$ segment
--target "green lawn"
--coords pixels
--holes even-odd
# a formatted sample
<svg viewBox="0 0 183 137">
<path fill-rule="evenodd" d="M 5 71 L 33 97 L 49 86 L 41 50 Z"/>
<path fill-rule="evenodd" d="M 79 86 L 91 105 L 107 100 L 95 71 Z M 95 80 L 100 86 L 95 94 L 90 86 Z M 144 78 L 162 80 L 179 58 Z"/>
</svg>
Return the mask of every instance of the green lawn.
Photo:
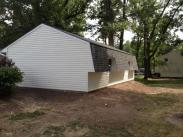
<svg viewBox="0 0 183 137">
<path fill-rule="evenodd" d="M 178 87 L 182 88 L 183 86 L 183 79 L 153 79 L 145 80 L 144 81 L 143 76 L 136 76 L 135 79 L 136 81 L 140 82 L 149 86 L 161 87 L 174 88 L 180 88 Z"/>
</svg>

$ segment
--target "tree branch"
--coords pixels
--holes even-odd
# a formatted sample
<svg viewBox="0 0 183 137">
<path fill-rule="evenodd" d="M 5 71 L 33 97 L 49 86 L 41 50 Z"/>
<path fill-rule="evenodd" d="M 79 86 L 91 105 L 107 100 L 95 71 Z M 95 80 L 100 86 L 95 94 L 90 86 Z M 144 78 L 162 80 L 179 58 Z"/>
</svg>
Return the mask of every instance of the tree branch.
<svg viewBox="0 0 183 137">
<path fill-rule="evenodd" d="M 156 20 L 153 26 L 153 28 L 150 35 L 150 39 L 152 39 L 154 36 L 154 34 L 156 27 L 164 13 L 169 4 L 171 0 L 168 0 L 168 1 L 164 7 L 160 15 Z"/>
<path fill-rule="evenodd" d="M 171 17 L 170 17 L 169 21 L 165 26 L 162 31 L 162 34 L 165 34 L 168 28 L 175 16 L 180 7 L 183 5 L 183 1 L 175 10 Z"/>
<path fill-rule="evenodd" d="M 163 29 L 161 35 L 160 33 L 160 38 L 157 43 L 156 45 L 155 43 L 155 49 L 151 51 L 152 53 L 150 56 L 150 57 L 154 56 L 154 55 L 157 51 L 159 47 L 159 45 L 161 45 L 165 38 L 164 35 L 167 31 L 168 28 L 175 16 L 180 7 L 182 7 L 183 3 L 183 2 L 181 3 L 180 3 L 179 7 L 178 5 L 174 12 L 170 18 L 168 22 Z"/>
</svg>

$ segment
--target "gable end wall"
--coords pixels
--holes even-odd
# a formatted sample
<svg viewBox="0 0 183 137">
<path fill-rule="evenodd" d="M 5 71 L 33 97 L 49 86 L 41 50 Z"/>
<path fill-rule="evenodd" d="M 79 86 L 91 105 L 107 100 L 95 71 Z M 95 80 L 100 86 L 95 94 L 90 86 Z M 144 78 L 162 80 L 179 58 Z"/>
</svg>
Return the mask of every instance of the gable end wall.
<svg viewBox="0 0 183 137">
<path fill-rule="evenodd" d="M 8 48 L 7 52 L 7 56 L 12 59 L 21 70 L 24 74 L 24 79 L 20 86 L 23 87 L 39 88 L 52 89 L 66 90 L 79 91 L 88 91 L 88 72 L 94 72 L 93 61 L 91 55 L 91 51 L 89 43 L 59 31 L 53 28 L 46 25 L 40 25 L 36 30 L 32 32 L 15 42 Z"/>
</svg>

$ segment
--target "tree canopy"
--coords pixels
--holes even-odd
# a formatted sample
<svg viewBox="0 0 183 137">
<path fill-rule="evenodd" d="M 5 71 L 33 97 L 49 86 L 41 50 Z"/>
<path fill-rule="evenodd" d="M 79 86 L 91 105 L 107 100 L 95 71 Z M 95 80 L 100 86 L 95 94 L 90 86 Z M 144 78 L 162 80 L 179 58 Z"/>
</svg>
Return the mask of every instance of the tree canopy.
<svg viewBox="0 0 183 137">
<path fill-rule="evenodd" d="M 75 33 L 82 35 L 82 33 L 85 29 L 86 27 L 85 14 L 87 8 L 89 4 L 92 0 L 28 0 L 30 1 L 24 0 L 1 0 L 0 3 L 0 46 L 1 48 L 6 46 L 10 43 L 18 38 L 30 30 L 34 27 L 42 23 L 44 23 Z"/>
<path fill-rule="evenodd" d="M 106 44 L 117 47 L 121 50 L 125 50 L 130 52 L 136 56 L 139 66 L 145 68 L 145 78 L 147 78 L 151 75 L 152 63 L 156 60 L 158 56 L 164 54 L 177 47 L 181 47 L 182 43 L 182 39 L 177 36 L 177 32 L 183 32 L 183 0 L 28 0 L 0 0 L 0 49 L 6 46 L 33 28 L 41 23 L 44 23 L 76 34 L 83 35 L 86 30 L 96 30 L 95 34 Z M 134 33 L 133 40 L 125 42 L 124 37 L 126 29 Z M 92 25 L 86 22 L 86 19 L 97 20 L 98 24 Z"/>
</svg>

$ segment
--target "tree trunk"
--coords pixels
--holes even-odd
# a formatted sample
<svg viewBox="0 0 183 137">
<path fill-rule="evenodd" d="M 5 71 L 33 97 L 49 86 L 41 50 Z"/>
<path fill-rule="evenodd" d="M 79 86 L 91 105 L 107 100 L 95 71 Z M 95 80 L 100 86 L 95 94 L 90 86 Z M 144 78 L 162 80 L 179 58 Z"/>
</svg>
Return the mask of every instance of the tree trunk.
<svg viewBox="0 0 183 137">
<path fill-rule="evenodd" d="M 124 42 L 124 28 L 121 32 L 120 37 L 120 42 L 119 49 L 122 50 L 123 50 L 124 46 L 123 44 Z"/>
<path fill-rule="evenodd" d="M 144 68 L 145 70 L 144 75 L 144 79 L 147 80 L 148 80 L 148 79 L 151 75 L 151 59 L 147 56 L 145 57 L 144 58 Z"/>
<path fill-rule="evenodd" d="M 151 75 L 151 60 L 149 56 L 148 55 L 147 64 L 147 73 L 148 79 Z"/>
<path fill-rule="evenodd" d="M 106 38 L 103 38 L 104 45 L 105 44 L 107 44 Z"/>
<path fill-rule="evenodd" d="M 114 46 L 114 33 L 113 32 L 109 32 L 108 41 L 109 39 L 109 44 L 110 46 Z"/>
<path fill-rule="evenodd" d="M 124 42 L 124 28 L 123 28 L 120 34 L 120 42 L 119 49 L 122 50 L 123 50 L 124 46 L 123 44 Z M 122 18 L 124 22 L 126 19 L 126 6 L 127 0 L 123 0 L 123 13 Z"/>
<path fill-rule="evenodd" d="M 142 43 L 141 39 L 137 33 L 137 38 L 136 51 L 135 56 L 136 54 L 136 58 L 138 61 L 139 56 L 139 52 L 141 45 L 141 41 Z"/>
<path fill-rule="evenodd" d="M 147 80 L 148 78 L 148 61 L 147 56 L 144 56 L 144 79 Z"/>
<path fill-rule="evenodd" d="M 145 68 L 144 73 L 144 79 L 147 80 L 148 80 L 148 65 L 149 67 L 148 63 L 148 59 L 147 46 L 148 37 L 147 34 L 148 34 L 147 29 L 146 23 L 144 23 L 144 70 Z"/>
<path fill-rule="evenodd" d="M 114 22 L 115 16 L 113 6 L 112 0 L 103 0 L 104 2 L 105 11 L 104 22 L 105 25 L 107 26 L 111 29 L 109 29 L 107 35 L 108 41 L 110 46 L 114 46 L 114 32 L 113 28 L 110 28 L 111 27 Z M 107 25 L 112 25 L 110 26 Z"/>
<path fill-rule="evenodd" d="M 146 50 L 147 54 L 147 76 L 150 77 L 151 75 L 151 61 L 150 52 L 150 48 L 151 44 L 149 39 L 147 39 L 147 50 L 146 48 L 147 52 Z"/>
</svg>

